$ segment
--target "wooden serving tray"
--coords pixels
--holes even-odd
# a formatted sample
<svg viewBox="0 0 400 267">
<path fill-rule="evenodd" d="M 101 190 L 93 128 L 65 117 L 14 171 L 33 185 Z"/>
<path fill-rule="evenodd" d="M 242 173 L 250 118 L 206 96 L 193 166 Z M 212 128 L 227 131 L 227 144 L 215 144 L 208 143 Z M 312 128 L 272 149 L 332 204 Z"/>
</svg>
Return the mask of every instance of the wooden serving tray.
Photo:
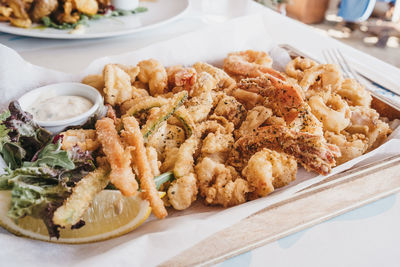
<svg viewBox="0 0 400 267">
<path fill-rule="evenodd" d="M 160 266 L 209 266 L 264 245 L 347 212 L 364 205 L 400 191 L 400 150 L 398 155 L 356 168 L 351 169 L 332 176 L 321 182 L 303 190 L 285 200 L 275 204 L 250 216 L 236 224 L 217 233 L 171 259 Z M 389 100 L 371 91 L 373 97 L 372 106 L 380 115 L 391 119 L 400 119 L 400 110 L 399 105 L 393 103 Z M 292 56 L 305 56 L 289 46 L 283 45 L 289 51 Z"/>
<path fill-rule="evenodd" d="M 326 180 L 309 188 L 307 188 L 286 200 L 266 208 L 234 225 L 213 235 L 161 265 L 162 266 L 208 266 L 214 264 L 264 245 L 347 212 L 364 205 L 400 191 L 400 155 L 347 171 L 330 177 Z"/>
</svg>

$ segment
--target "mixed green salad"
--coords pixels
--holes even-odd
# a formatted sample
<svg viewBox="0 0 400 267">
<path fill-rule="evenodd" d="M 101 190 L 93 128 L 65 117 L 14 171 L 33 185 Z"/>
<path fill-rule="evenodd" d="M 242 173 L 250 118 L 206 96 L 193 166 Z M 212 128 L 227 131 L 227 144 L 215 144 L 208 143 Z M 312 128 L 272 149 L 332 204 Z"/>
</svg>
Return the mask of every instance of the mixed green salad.
<svg viewBox="0 0 400 267">
<path fill-rule="evenodd" d="M 8 216 L 16 220 L 28 215 L 43 220 L 48 230 L 50 237 L 59 237 L 59 227 L 53 223 L 52 218 L 55 211 L 72 192 L 72 188 L 87 174 L 95 169 L 94 159 L 89 152 L 83 152 L 78 146 L 68 152 L 61 149 L 62 136 L 58 135 L 54 136 L 46 130 L 38 126 L 32 119 L 32 115 L 21 110 L 19 103 L 15 101 L 10 103 L 9 110 L 0 115 L 0 153 L 6 164 L 5 173 L 0 176 L 0 190 L 11 190 L 11 204 Z M 82 221 L 72 227 L 80 227 L 84 225 Z"/>
<path fill-rule="evenodd" d="M 53 219 L 54 212 L 71 196 L 74 187 L 87 175 L 96 169 L 95 152 L 83 151 L 76 145 L 69 151 L 61 150 L 63 135 L 54 135 L 34 122 L 31 114 L 23 111 L 16 100 L 9 104 L 8 110 L 0 114 L 0 155 L 3 159 L 6 166 L 0 177 L 0 190 L 11 190 L 11 204 L 8 211 L 8 216 L 16 221 L 26 216 L 30 216 L 42 220 L 46 226 L 50 237 L 60 238 L 60 226 L 54 224 Z M 154 178 L 157 190 L 165 183 L 174 179 L 172 172 L 166 172 Z M 93 115 L 84 125 L 68 127 L 70 128 L 93 129 L 98 117 Z M 85 225 L 85 222 L 81 220 L 70 229 L 77 229 Z M 106 189 L 115 190 L 116 188 L 110 183 Z"/>
</svg>

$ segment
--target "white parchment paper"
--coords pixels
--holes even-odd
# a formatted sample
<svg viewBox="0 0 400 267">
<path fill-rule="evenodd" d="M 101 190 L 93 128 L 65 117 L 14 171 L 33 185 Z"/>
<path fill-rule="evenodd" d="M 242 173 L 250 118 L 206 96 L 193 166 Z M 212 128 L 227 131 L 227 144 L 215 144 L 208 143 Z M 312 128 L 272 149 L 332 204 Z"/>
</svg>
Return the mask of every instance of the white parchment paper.
<svg viewBox="0 0 400 267">
<path fill-rule="evenodd" d="M 167 260 L 209 236 L 229 226 L 270 205 L 285 199 L 302 189 L 328 178 L 299 169 L 297 180 L 289 186 L 274 192 L 270 196 L 227 209 L 207 207 L 197 202 L 189 209 L 182 212 L 173 212 L 164 220 L 151 220 L 135 231 L 121 237 L 99 243 L 80 245 L 58 245 L 16 237 L 0 228 L 0 253 L 1 265 L 12 266 L 30 265 L 53 266 L 154 266 Z M 42 68 L 25 62 L 16 52 L 0 44 L 0 107 L 5 108 L 9 101 L 36 87 L 61 81 L 78 81 L 87 74 L 100 73 L 106 63 L 135 64 L 143 59 L 156 58 L 166 65 L 181 64 L 187 65 L 202 61 L 220 65 L 227 53 L 238 50 L 253 49 L 271 51 L 276 61 L 276 67 L 281 69 L 288 58 L 274 45 L 273 36 L 268 36 L 263 20 L 259 17 L 243 17 L 226 23 L 188 34 L 126 54 L 101 58 L 93 62 L 79 75 L 73 75 Z M 399 154 L 400 149 L 399 131 L 395 131 L 388 142 L 377 149 L 369 153 L 333 169 L 332 175 L 356 165 Z"/>
</svg>

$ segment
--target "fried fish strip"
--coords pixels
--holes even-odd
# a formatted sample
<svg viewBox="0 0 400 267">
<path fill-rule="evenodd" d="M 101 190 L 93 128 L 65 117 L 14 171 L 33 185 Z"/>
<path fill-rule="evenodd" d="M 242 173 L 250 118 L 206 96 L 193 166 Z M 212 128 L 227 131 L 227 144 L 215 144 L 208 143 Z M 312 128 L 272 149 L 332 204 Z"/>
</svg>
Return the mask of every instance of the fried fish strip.
<svg viewBox="0 0 400 267">
<path fill-rule="evenodd" d="M 138 170 L 141 188 L 147 200 L 149 201 L 155 215 L 156 216 L 161 219 L 167 216 L 167 212 L 164 206 L 163 202 L 160 198 L 154 180 L 154 175 L 153 177 L 151 166 L 147 157 L 146 150 L 144 144 L 144 140 L 138 123 L 134 117 L 125 117 L 123 119 L 124 129 L 121 133 L 124 139 L 128 144 L 134 148 L 131 152 L 136 166 Z"/>
<path fill-rule="evenodd" d="M 131 167 L 131 158 L 130 149 L 124 149 L 123 145 L 117 132 L 113 120 L 109 118 L 104 118 L 97 121 L 96 126 L 96 130 L 98 139 L 102 145 L 103 150 L 111 167 L 110 180 L 121 192 L 124 196 L 131 196 L 135 194 L 138 189 L 138 185 Z"/>
</svg>

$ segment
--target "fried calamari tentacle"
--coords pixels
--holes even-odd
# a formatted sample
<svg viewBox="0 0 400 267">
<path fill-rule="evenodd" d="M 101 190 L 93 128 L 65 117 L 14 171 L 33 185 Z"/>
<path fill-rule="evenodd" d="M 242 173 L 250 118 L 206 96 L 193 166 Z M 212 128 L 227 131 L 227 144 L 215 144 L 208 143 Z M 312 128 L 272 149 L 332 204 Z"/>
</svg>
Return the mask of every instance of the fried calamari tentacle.
<svg viewBox="0 0 400 267">
<path fill-rule="evenodd" d="M 170 204 L 177 210 L 182 210 L 186 209 L 196 200 L 198 191 L 197 182 L 196 176 L 192 173 L 190 173 L 172 182 L 168 189 L 168 199 Z"/>
<path fill-rule="evenodd" d="M 362 106 L 356 106 L 354 107 L 350 107 L 351 113 L 350 124 L 346 131 L 352 134 L 357 133 L 364 134 L 368 139 L 368 151 L 374 149 L 383 143 L 386 139 L 388 135 L 392 132 L 388 124 L 380 119 L 379 113 L 375 110 L 371 108 Z"/>
<path fill-rule="evenodd" d="M 254 198 L 263 197 L 273 192 L 277 188 L 285 186 L 296 179 L 297 167 L 297 163 L 293 156 L 288 155 L 284 153 L 281 153 L 264 148 L 252 156 L 248 162 L 247 166 L 243 169 L 242 173 L 249 183 Z"/>
<path fill-rule="evenodd" d="M 131 158 L 130 149 L 124 149 L 120 138 L 116 130 L 113 119 L 108 118 L 104 118 L 97 121 L 96 126 L 96 130 L 98 139 L 102 145 L 103 151 L 106 156 L 109 163 L 111 167 L 110 180 L 121 192 L 124 196 L 131 196 L 135 194 L 138 189 L 138 185 L 131 167 Z"/>
<path fill-rule="evenodd" d="M 124 129 L 121 134 L 126 142 L 127 143 L 134 148 L 131 152 L 133 156 L 134 163 L 138 170 L 140 185 L 146 199 L 150 202 L 153 212 L 157 217 L 161 219 L 167 216 L 167 212 L 164 206 L 163 202 L 160 198 L 154 181 L 154 177 L 149 160 L 146 153 L 146 149 L 144 145 L 144 140 L 138 123 L 134 117 L 124 117 L 123 120 Z"/>
<path fill-rule="evenodd" d="M 266 120 L 272 116 L 272 110 L 263 106 L 256 106 L 256 107 L 248 111 L 245 121 L 241 124 L 240 128 L 235 132 L 235 137 L 238 138 L 256 131 Z"/>
<path fill-rule="evenodd" d="M 348 161 L 360 156 L 365 153 L 368 147 L 368 139 L 362 134 L 349 134 L 345 132 L 341 134 L 336 134 L 332 132 L 326 132 L 325 135 L 326 140 L 330 143 L 338 146 L 341 152 L 341 156 L 336 159 L 338 165 L 342 164 Z"/>
<path fill-rule="evenodd" d="M 234 124 L 235 128 L 238 128 L 242 122 L 246 117 L 246 110 L 242 104 L 235 99 L 235 97 L 226 95 L 222 97 L 222 98 L 218 103 L 214 111 L 215 116 L 216 115 L 225 117 L 228 121 L 230 121 Z"/>
<path fill-rule="evenodd" d="M 238 177 L 237 173 L 231 168 L 226 167 L 224 164 L 218 163 L 207 157 L 195 166 L 195 168 L 199 184 L 200 195 L 205 198 L 206 204 L 217 205 L 221 205 L 225 207 L 237 205 L 245 202 L 247 198 L 247 194 L 250 190 L 247 181 Z"/>
<path fill-rule="evenodd" d="M 141 82 L 145 83 L 149 83 L 149 88 L 151 96 L 159 95 L 164 93 L 165 88 L 167 88 L 168 78 L 167 73 L 163 65 L 158 61 L 154 59 L 148 59 L 150 60 L 145 60 L 138 63 L 140 70 L 138 77 Z"/>
<path fill-rule="evenodd" d="M 105 97 L 105 101 L 110 104 L 114 106 L 115 105 L 119 105 L 128 100 L 132 98 L 132 89 L 130 76 L 123 70 L 115 64 L 109 64 L 104 67 L 103 73 L 105 85 L 104 91 Z"/>
<path fill-rule="evenodd" d="M 372 99 L 370 92 L 369 92 L 360 84 L 355 80 L 353 79 L 345 79 L 341 85 L 341 87 L 335 92 L 338 94 L 344 99 L 348 102 L 349 105 L 354 106 L 361 106 L 370 107 Z"/>
<path fill-rule="evenodd" d="M 83 151 L 93 151 L 97 149 L 100 145 L 99 141 L 97 139 L 95 130 L 88 130 L 81 129 L 77 130 L 68 130 L 60 134 L 63 136 L 62 143 L 62 149 L 65 150 L 72 150 L 73 147 L 78 146 Z"/>
<path fill-rule="evenodd" d="M 115 110 L 110 104 L 106 104 L 107 109 L 106 116 L 106 117 L 111 118 L 114 122 L 114 124 L 118 132 L 122 129 L 122 123 L 120 118 L 118 118 L 118 117 Z"/>
</svg>

